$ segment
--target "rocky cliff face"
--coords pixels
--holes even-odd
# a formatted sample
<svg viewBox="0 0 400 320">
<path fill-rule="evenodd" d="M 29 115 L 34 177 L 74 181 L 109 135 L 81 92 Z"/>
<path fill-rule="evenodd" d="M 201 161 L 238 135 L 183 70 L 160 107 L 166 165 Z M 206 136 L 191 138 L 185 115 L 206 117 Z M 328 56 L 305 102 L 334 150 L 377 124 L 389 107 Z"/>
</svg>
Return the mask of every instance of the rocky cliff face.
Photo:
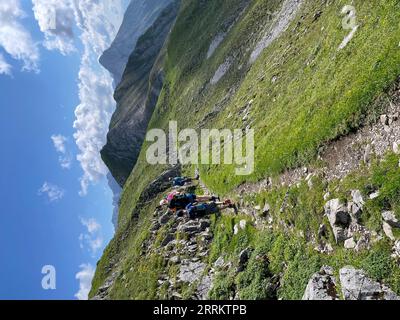
<svg viewBox="0 0 400 320">
<path fill-rule="evenodd" d="M 122 78 L 122 76 L 129 58 L 136 45 L 138 39 L 154 22 L 160 14 L 163 9 L 172 1 L 168 0 L 133 0 L 128 7 L 124 17 L 123 22 L 115 39 L 109 49 L 105 51 L 100 58 L 100 62 L 113 76 L 115 85 L 118 85 Z"/>
<path fill-rule="evenodd" d="M 137 158 L 144 139 L 148 123 L 152 114 L 163 83 L 163 70 L 162 66 L 163 56 L 162 49 L 178 12 L 180 1 L 174 1 L 163 10 L 154 23 L 139 39 L 133 53 L 131 54 L 121 81 L 115 92 L 115 99 L 117 103 L 117 108 L 112 118 L 106 144 L 101 152 L 103 160 L 120 186 L 124 185 L 132 170 Z"/>
</svg>

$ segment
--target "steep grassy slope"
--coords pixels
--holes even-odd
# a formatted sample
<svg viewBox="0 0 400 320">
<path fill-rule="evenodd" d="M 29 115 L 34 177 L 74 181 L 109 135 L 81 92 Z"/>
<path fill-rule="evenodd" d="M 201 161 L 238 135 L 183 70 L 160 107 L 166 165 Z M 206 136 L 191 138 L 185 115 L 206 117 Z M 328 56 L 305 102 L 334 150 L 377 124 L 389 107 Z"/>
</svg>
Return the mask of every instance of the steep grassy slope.
<svg viewBox="0 0 400 320">
<path fill-rule="evenodd" d="M 256 135 L 255 172 L 250 176 L 235 176 L 232 166 L 201 166 L 201 175 L 208 188 L 222 194 L 228 194 L 243 182 L 255 181 L 271 176 L 276 176 L 288 169 L 316 162 L 318 153 L 326 143 L 357 129 L 361 125 L 375 121 L 385 105 L 376 102 L 400 75 L 400 2 L 396 0 L 353 1 L 359 27 L 350 43 L 342 50 L 337 49 L 351 30 L 343 30 L 341 10 L 347 1 L 304 1 L 288 26 L 260 55 L 254 63 L 250 63 L 250 57 L 257 44 L 267 33 L 277 29 L 277 19 L 281 17 L 283 1 L 243 0 L 199 1 L 184 1 L 166 47 L 165 81 L 149 128 L 168 128 L 168 120 L 177 120 L 180 128 L 254 128 Z M 288 209 L 281 212 L 280 206 L 287 197 L 287 188 L 280 187 L 251 197 L 245 202 L 263 206 L 267 198 L 275 221 L 284 221 L 271 230 L 248 228 L 239 234 L 240 240 L 234 239 L 232 228 L 240 218 L 222 217 L 215 220 L 212 227 L 215 235 L 210 255 L 206 260 L 210 265 L 224 252 L 225 259 L 234 261 L 243 248 L 250 247 L 254 249 L 246 272 L 217 278 L 211 298 L 230 298 L 232 293 L 239 291 L 240 298 L 271 298 L 266 290 L 274 275 L 279 275 L 283 282 L 278 292 L 279 298 L 300 299 L 311 274 L 317 271 L 323 263 L 339 267 L 346 263 L 365 268 L 376 279 L 388 281 L 399 294 L 399 274 L 390 256 L 390 245 L 384 241 L 359 254 L 350 253 L 339 246 L 334 247 L 334 254 L 327 256 L 316 252 L 310 239 L 318 233 L 318 227 L 323 221 L 323 197 L 326 190 L 334 190 L 341 198 L 347 198 L 350 188 L 358 187 L 365 192 L 366 185 L 371 184 L 386 191 L 379 200 L 368 204 L 364 222 L 372 229 L 381 232 L 377 216 L 387 205 L 398 211 L 398 156 L 391 155 L 384 166 L 380 161 L 373 167 L 356 173 L 345 180 L 328 182 L 321 178 L 310 188 L 304 183 L 290 190 Z M 111 291 L 110 298 L 154 298 L 158 277 L 167 267 L 156 255 L 140 259 L 140 243 L 148 236 L 150 219 L 160 195 L 137 215 L 137 202 L 143 189 L 164 170 L 164 166 L 150 166 L 145 160 L 146 142 L 136 165 L 124 188 L 119 217 L 119 231 L 105 253 L 98 266 L 91 294 L 93 296 L 112 270 L 113 263 L 121 258 L 121 277 L 116 279 Z M 227 35 L 208 60 L 210 46 L 221 33 Z M 230 67 L 219 81 L 211 81 L 223 65 Z M 260 263 L 260 254 L 268 257 L 268 264 Z M 246 109 L 250 113 L 246 116 L 242 111 Z"/>
<path fill-rule="evenodd" d="M 207 1 L 198 3 L 186 2 L 170 38 L 166 66 L 166 78 L 155 113 L 150 124 L 150 128 L 168 128 L 168 120 L 177 120 L 180 128 L 204 126 L 210 128 L 245 128 L 250 122 L 256 133 L 256 160 L 255 173 L 251 176 L 236 176 L 231 166 L 202 167 L 202 176 L 209 188 L 217 192 L 227 192 L 244 181 L 256 180 L 308 162 L 314 159 L 321 145 L 357 127 L 367 118 L 375 118 L 380 112 L 379 105 L 371 107 L 374 100 L 393 83 L 400 72 L 400 59 L 398 41 L 400 30 L 399 22 L 400 15 L 398 1 L 361 1 L 356 4 L 360 28 L 352 42 L 342 51 L 338 52 L 338 47 L 349 31 L 342 29 L 340 11 L 345 1 L 311 1 L 304 3 L 296 19 L 285 33 L 272 44 L 252 66 L 247 65 L 252 48 L 260 37 L 261 30 L 271 24 L 270 13 L 279 8 L 280 1 L 253 1 L 243 17 L 233 28 L 221 46 L 210 60 L 205 59 L 208 47 L 217 31 L 230 10 L 243 7 L 242 2 Z M 139 163 L 128 182 L 124 202 L 135 202 L 134 192 L 140 192 L 140 184 L 153 179 L 162 169 L 147 165 L 142 151 Z M 208 84 L 214 73 L 229 55 L 235 55 L 237 62 L 216 86 Z M 254 100 L 249 119 L 243 124 L 241 110 L 252 98 Z M 322 10 L 320 18 L 315 21 L 314 15 Z M 123 219 L 127 211 L 122 208 L 120 218 Z M 235 94 L 228 93 L 240 85 Z M 193 25 L 194 15 L 199 21 Z M 190 50 L 186 50 L 187 43 L 191 43 Z"/>
</svg>

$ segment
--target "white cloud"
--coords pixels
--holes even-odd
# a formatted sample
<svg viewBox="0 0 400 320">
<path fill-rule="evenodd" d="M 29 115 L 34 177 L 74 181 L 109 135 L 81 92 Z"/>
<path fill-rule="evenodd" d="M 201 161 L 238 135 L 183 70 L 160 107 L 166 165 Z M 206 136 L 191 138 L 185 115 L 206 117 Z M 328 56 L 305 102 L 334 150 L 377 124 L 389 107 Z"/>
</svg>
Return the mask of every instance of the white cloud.
<svg viewBox="0 0 400 320">
<path fill-rule="evenodd" d="M 2 74 L 11 76 L 11 72 L 12 66 L 6 62 L 3 55 L 1 53 L 0 56 L 0 75 Z"/>
<path fill-rule="evenodd" d="M 51 138 L 55 147 L 58 153 L 59 152 L 65 154 L 66 152 L 66 148 L 65 143 L 66 143 L 68 139 L 64 136 L 60 135 L 52 135 Z"/>
<path fill-rule="evenodd" d="M 86 195 L 89 185 L 96 183 L 109 172 L 101 159 L 100 152 L 106 141 L 106 137 L 111 116 L 115 109 L 115 102 L 113 98 L 113 81 L 109 73 L 98 62 L 99 57 L 110 45 L 114 39 L 123 19 L 124 10 L 127 4 L 127 0 L 105 0 L 101 1 L 85 0 L 32 0 L 35 17 L 45 37 L 45 47 L 50 50 L 57 49 L 63 54 L 67 54 L 73 51 L 73 41 L 80 41 L 82 49 L 81 64 L 78 79 L 79 94 L 80 102 L 75 111 L 74 136 L 79 152 L 77 159 L 80 163 L 83 170 L 80 195 Z"/>
<path fill-rule="evenodd" d="M 80 152 L 77 158 L 80 163 L 84 173 L 81 179 L 81 196 L 86 195 L 89 185 L 95 183 L 106 175 L 108 171 L 101 159 L 100 152 L 106 141 L 106 135 L 108 131 L 108 125 L 115 108 L 115 102 L 113 98 L 113 81 L 109 73 L 101 67 L 98 61 L 99 56 L 108 48 L 115 36 L 122 21 L 123 15 L 123 6 L 121 0 L 108 0 L 100 2 L 94 2 L 90 0 L 83 0 L 76 2 L 75 13 L 77 24 L 81 31 L 80 37 L 83 47 L 83 52 L 79 77 L 79 91 L 80 103 L 75 111 L 76 119 L 74 123 L 75 132 L 74 137 Z"/>
<path fill-rule="evenodd" d="M 32 0 L 34 15 L 45 38 L 43 45 L 49 50 L 59 50 L 63 55 L 67 55 L 77 50 L 74 45 L 74 36 L 75 14 L 74 2 L 71 0 Z"/>
<path fill-rule="evenodd" d="M 83 250 L 87 245 L 89 249 L 93 256 L 102 248 L 104 241 L 103 236 L 101 232 L 101 226 L 96 219 L 92 218 L 88 219 L 80 218 L 81 224 L 87 229 L 87 233 L 83 233 L 79 235 L 80 246 Z"/>
<path fill-rule="evenodd" d="M 97 220 L 93 218 L 87 219 L 81 218 L 81 222 L 83 226 L 85 226 L 90 234 L 92 234 L 100 230 L 101 229 L 101 225 L 96 221 Z"/>
<path fill-rule="evenodd" d="M 60 156 L 59 159 L 60 167 L 61 165 L 62 169 L 70 169 L 72 165 L 72 157 L 68 156 Z"/>
<path fill-rule="evenodd" d="M 92 281 L 93 278 L 95 273 L 95 270 L 92 265 L 88 264 L 83 264 L 79 266 L 81 270 L 77 273 L 75 277 L 79 282 L 79 290 L 75 295 L 76 298 L 80 300 L 86 300 L 88 299 L 88 295 L 91 289 Z"/>
<path fill-rule="evenodd" d="M 72 165 L 72 156 L 67 150 L 66 144 L 68 140 L 65 136 L 59 135 L 52 135 L 51 138 L 53 142 L 55 148 L 57 152 L 61 154 L 59 157 L 59 162 L 62 168 L 65 169 L 70 169 Z"/>
<path fill-rule="evenodd" d="M 23 70 L 39 72 L 38 64 L 40 56 L 38 46 L 33 40 L 29 31 L 22 25 L 21 21 L 26 15 L 24 11 L 21 8 L 20 0 L 1 0 L 0 5 L 0 45 L 12 58 L 23 62 Z"/>
<path fill-rule="evenodd" d="M 47 196 L 49 201 L 51 202 L 55 202 L 60 200 L 64 197 L 65 193 L 65 191 L 59 187 L 53 184 L 47 182 L 46 181 L 40 189 L 39 188 L 38 195 L 41 195 L 39 196 L 45 195 Z"/>
</svg>

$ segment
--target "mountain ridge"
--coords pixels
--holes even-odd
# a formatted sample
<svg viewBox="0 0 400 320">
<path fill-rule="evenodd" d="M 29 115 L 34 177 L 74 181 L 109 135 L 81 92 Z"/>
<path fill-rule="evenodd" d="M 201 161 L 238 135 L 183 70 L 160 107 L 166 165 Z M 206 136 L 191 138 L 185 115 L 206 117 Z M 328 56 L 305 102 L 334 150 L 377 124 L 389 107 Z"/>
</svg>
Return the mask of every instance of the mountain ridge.
<svg viewBox="0 0 400 320">
<path fill-rule="evenodd" d="M 106 50 L 99 59 L 99 63 L 111 73 L 114 79 L 114 85 L 117 86 L 121 80 L 130 55 L 134 49 L 139 38 L 154 22 L 162 11 L 172 0 L 135 0 L 130 3 L 124 15 L 124 18 L 116 37 L 112 43 L 109 49 Z"/>
</svg>

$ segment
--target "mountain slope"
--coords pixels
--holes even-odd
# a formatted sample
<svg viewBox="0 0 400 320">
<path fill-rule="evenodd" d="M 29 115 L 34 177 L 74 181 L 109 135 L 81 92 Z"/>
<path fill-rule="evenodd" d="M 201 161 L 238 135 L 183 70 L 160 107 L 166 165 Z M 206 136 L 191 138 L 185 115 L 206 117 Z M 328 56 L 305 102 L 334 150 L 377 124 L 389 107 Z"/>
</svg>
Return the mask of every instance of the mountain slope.
<svg viewBox="0 0 400 320">
<path fill-rule="evenodd" d="M 174 218 L 161 225 L 163 213 L 155 209 L 166 191 L 158 189 L 143 203 L 143 196 L 168 167 L 148 165 L 146 158 L 148 143 L 144 143 L 138 160 L 124 187 L 119 215 L 119 229 L 99 262 L 90 296 L 102 293 L 102 298 L 147 299 L 155 298 L 274 299 L 301 299 L 311 277 L 325 265 L 331 266 L 335 276 L 347 265 L 362 269 L 375 281 L 389 285 L 395 293 L 400 294 L 399 252 L 399 231 L 394 222 L 400 218 L 399 150 L 400 136 L 399 110 L 400 106 L 399 92 L 400 59 L 398 43 L 400 31 L 400 3 L 396 0 L 354 1 L 357 23 L 352 30 L 343 27 L 345 1 L 246 0 L 184 1 L 167 43 L 164 64 L 165 80 L 148 128 L 168 128 L 169 120 L 177 120 L 179 128 L 226 128 L 255 129 L 255 172 L 249 176 L 236 176 L 233 165 L 200 165 L 201 177 L 208 189 L 197 188 L 198 194 L 210 190 L 237 200 L 240 205 L 239 216 L 228 214 L 210 217 L 208 229 L 212 243 L 203 243 L 204 231 L 198 226 L 195 241 L 181 230 L 186 222 Z M 182 167 L 183 174 L 191 175 L 193 167 Z M 378 291 L 375 298 L 385 296 Z M 187 251 L 194 250 L 194 257 Z"/>
<path fill-rule="evenodd" d="M 100 58 L 99 62 L 113 75 L 115 85 L 117 86 L 121 80 L 130 55 L 134 49 L 139 38 L 154 22 L 160 14 L 161 12 L 171 1 L 167 0 L 135 0 L 130 3 L 127 9 L 121 26 L 116 37 L 108 50 L 106 50 Z"/>
<path fill-rule="evenodd" d="M 177 14 L 179 6 L 179 1 L 172 1 L 160 14 L 152 26 L 140 37 L 134 50 L 130 57 L 121 82 L 116 89 L 114 97 L 117 102 L 117 107 L 112 117 L 106 143 L 101 152 L 102 158 L 117 182 L 122 188 L 135 163 L 145 136 L 147 126 L 157 101 L 158 95 L 161 89 L 163 81 L 163 70 L 162 66 L 163 56 L 161 50 Z"/>
</svg>

